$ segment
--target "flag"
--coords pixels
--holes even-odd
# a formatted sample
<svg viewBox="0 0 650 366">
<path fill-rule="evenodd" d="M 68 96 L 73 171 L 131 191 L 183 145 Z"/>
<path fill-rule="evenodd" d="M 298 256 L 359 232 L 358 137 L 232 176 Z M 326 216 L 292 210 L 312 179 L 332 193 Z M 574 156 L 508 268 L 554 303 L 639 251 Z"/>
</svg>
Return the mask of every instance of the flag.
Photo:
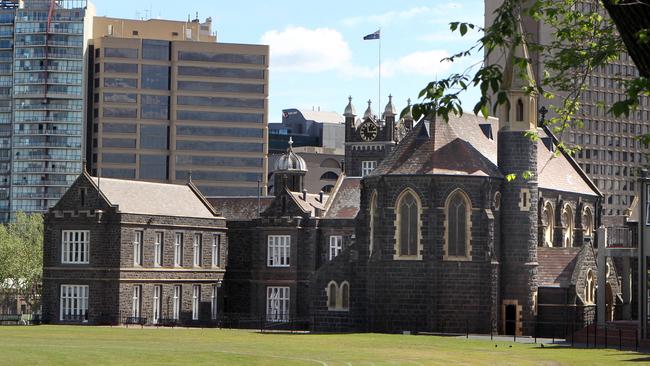
<svg viewBox="0 0 650 366">
<path fill-rule="evenodd" d="M 363 37 L 363 40 L 369 40 L 380 39 L 380 30 L 377 30 L 377 31 L 367 35 Z"/>
</svg>

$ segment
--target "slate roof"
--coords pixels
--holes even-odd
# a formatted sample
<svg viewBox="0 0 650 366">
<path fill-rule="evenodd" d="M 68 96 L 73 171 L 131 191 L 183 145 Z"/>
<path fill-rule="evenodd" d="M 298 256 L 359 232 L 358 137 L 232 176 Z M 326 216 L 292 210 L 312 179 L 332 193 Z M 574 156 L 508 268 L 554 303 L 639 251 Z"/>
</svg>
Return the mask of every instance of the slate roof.
<svg viewBox="0 0 650 366">
<path fill-rule="evenodd" d="M 538 282 L 540 286 L 551 287 L 569 287 L 571 284 L 573 273 L 578 260 L 578 254 L 581 249 L 580 247 L 574 248 L 561 248 L 537 247 L 538 271 Z"/>
<path fill-rule="evenodd" d="M 186 185 L 147 182 L 107 178 L 89 177 L 94 184 L 111 204 L 118 206 L 119 212 L 135 214 L 165 216 L 201 218 L 213 219 L 218 217 L 212 207 L 196 188 Z"/>
<path fill-rule="evenodd" d="M 258 217 L 258 196 L 215 196 L 213 197 L 206 197 L 215 210 L 219 212 L 228 220 L 240 221 L 251 220 Z M 273 196 L 262 196 L 259 200 L 259 211 L 262 212 L 269 206 L 275 197 Z"/>
<path fill-rule="evenodd" d="M 347 177 L 342 174 L 336 184 L 329 200 L 327 201 L 325 209 L 325 218 L 340 219 L 353 219 L 356 217 L 360 207 L 360 193 L 361 177 Z"/>
<path fill-rule="evenodd" d="M 403 139 L 392 154 L 383 161 L 370 175 L 425 174 L 478 176 L 502 177 L 509 172 L 502 172 L 497 165 L 498 120 L 491 117 L 487 119 L 471 114 L 464 114 L 460 116 L 450 116 L 450 122 L 438 121 L 434 122 L 420 121 Z M 540 188 L 596 196 L 600 195 L 586 175 L 563 154 L 555 155 L 545 145 L 542 138 L 553 139 L 544 129 L 538 129 L 538 133 L 541 138 L 537 141 L 538 147 L 538 183 Z M 487 137 L 482 128 L 491 132 L 491 138 Z"/>
</svg>

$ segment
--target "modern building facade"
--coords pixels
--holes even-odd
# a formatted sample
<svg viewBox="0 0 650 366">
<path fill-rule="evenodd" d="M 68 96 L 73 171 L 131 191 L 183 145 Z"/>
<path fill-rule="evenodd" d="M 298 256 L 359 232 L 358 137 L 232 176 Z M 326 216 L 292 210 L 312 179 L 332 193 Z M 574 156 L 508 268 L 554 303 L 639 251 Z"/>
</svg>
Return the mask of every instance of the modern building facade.
<svg viewBox="0 0 650 366">
<path fill-rule="evenodd" d="M 267 113 L 269 46 L 220 43 L 212 33 L 210 18 L 203 23 L 196 19 L 190 22 L 154 20 L 141 21 L 100 17 L 95 17 L 91 65 L 91 91 L 88 146 L 87 153 L 91 172 L 99 176 L 162 182 L 184 182 L 191 173 L 193 181 L 205 195 L 256 195 L 259 187 L 266 192 Z"/>
<path fill-rule="evenodd" d="M 336 112 L 326 111 L 321 111 L 319 106 L 318 110 L 311 110 L 291 108 L 282 110 L 282 123 L 269 123 L 269 153 L 283 153 L 290 137 L 294 143 L 294 147 L 311 146 L 342 150 L 344 147 L 344 133 L 343 116 Z"/>
<path fill-rule="evenodd" d="M 615 103 L 623 98 L 625 90 L 620 83 L 620 79 L 627 79 L 640 76 L 629 54 L 623 53 L 618 59 L 595 71 L 586 78 L 586 87 L 581 96 L 581 109 L 577 116 L 584 122 L 584 127 L 573 129 L 562 135 L 563 140 L 571 144 L 581 145 L 582 149 L 576 154 L 575 158 L 605 196 L 603 204 L 604 214 L 609 217 L 623 215 L 625 209 L 629 208 L 638 190 L 636 178 L 638 168 L 647 163 L 646 155 L 648 151 L 635 136 L 648 133 L 650 126 L 650 98 L 641 95 L 639 106 L 629 117 L 616 118 L 605 112 Z M 524 28 L 533 40 L 547 45 L 553 37 L 552 31 L 548 25 L 524 18 Z M 576 10 L 590 14 L 597 11 L 608 17 L 600 2 L 583 1 L 576 3 Z M 487 0 L 485 4 L 485 24 L 489 26 L 493 22 L 495 9 L 501 4 L 502 0 Z M 539 81 L 545 70 L 545 59 L 533 51 L 531 55 L 535 75 Z M 498 62 L 502 55 L 495 52 L 487 62 L 492 63 Z M 554 100 L 543 100 L 540 95 L 539 107 L 548 106 Z"/>
<path fill-rule="evenodd" d="M 93 5 L 84 0 L 64 0 L 60 1 L 27 0 L 23 1 L 3 1 L 0 5 L 0 222 L 7 222 L 17 211 L 34 212 L 44 212 L 55 204 L 81 171 L 84 133 L 86 50 L 87 41 L 92 34 Z"/>
<path fill-rule="evenodd" d="M 227 242 L 225 220 L 217 213 L 191 182 L 184 185 L 156 183 L 93 177 L 83 172 L 63 197 L 45 216 L 44 257 L 42 307 L 43 320 L 50 323 L 107 324 L 127 323 L 173 325 L 203 325 L 216 321 L 224 297 L 220 289 L 227 261 Z"/>
</svg>

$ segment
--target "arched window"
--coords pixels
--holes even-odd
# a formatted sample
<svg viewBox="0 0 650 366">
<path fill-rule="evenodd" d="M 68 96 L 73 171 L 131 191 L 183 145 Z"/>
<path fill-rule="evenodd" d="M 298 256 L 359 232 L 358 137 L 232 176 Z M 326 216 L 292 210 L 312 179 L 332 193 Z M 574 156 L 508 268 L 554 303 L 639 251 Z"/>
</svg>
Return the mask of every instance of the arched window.
<svg viewBox="0 0 650 366">
<path fill-rule="evenodd" d="M 471 204 L 469 199 L 465 193 L 460 190 L 456 190 L 448 197 L 445 208 L 446 216 L 446 253 L 445 258 L 450 259 L 465 258 L 469 257 L 470 249 L 471 223 Z"/>
<path fill-rule="evenodd" d="M 420 233 L 419 234 L 420 220 L 420 206 L 419 201 L 415 194 L 412 190 L 408 189 L 401 194 L 397 201 L 396 229 L 397 227 L 396 238 L 398 256 L 409 257 L 418 256 L 418 252 Z"/>
<path fill-rule="evenodd" d="M 373 191 L 370 201 L 369 224 L 369 256 L 371 256 L 373 252 L 374 248 L 374 233 L 375 225 L 377 221 L 377 192 Z"/>
<path fill-rule="evenodd" d="M 337 307 L 338 287 L 336 283 L 337 282 L 331 281 L 328 285 L 327 291 L 328 301 L 328 309 L 334 309 Z"/>
<path fill-rule="evenodd" d="M 593 216 L 590 208 L 589 207 L 585 207 L 583 211 L 582 220 L 582 226 L 584 234 L 584 236 L 590 237 L 593 236 L 593 229 L 594 225 L 593 220 Z"/>
<path fill-rule="evenodd" d="M 341 309 L 344 310 L 348 310 L 349 308 L 349 284 L 346 280 L 341 284 L 340 288 L 341 294 Z"/>
<path fill-rule="evenodd" d="M 544 207 L 543 214 L 543 218 L 545 222 L 546 226 L 544 228 L 544 246 L 553 247 L 554 245 L 554 241 L 553 237 L 555 220 L 554 219 L 554 211 L 552 205 L 548 201 Z"/>
<path fill-rule="evenodd" d="M 524 107 L 523 103 L 521 99 L 519 99 L 517 100 L 516 109 L 516 121 L 520 122 L 524 120 Z"/>
<path fill-rule="evenodd" d="M 323 180 L 336 180 L 339 178 L 338 174 L 334 173 L 335 172 L 328 171 L 321 175 L 320 179 Z"/>
<path fill-rule="evenodd" d="M 496 192 L 494 195 L 494 199 L 493 206 L 495 211 L 497 211 L 500 209 L 501 201 L 501 194 L 500 192 Z"/>
<path fill-rule="evenodd" d="M 341 167 L 338 161 L 334 159 L 330 158 L 326 158 L 328 159 L 325 159 L 321 162 L 320 167 L 324 167 L 340 169 Z"/>
<path fill-rule="evenodd" d="M 588 270 L 586 277 L 585 292 L 585 303 L 590 304 L 594 303 L 595 299 L 595 284 L 594 275 L 592 270 Z"/>
<path fill-rule="evenodd" d="M 573 238 L 574 224 L 573 213 L 572 209 L 570 205 L 566 204 L 562 216 L 562 220 L 565 227 L 565 231 L 563 239 L 563 243 L 564 247 L 573 247 Z"/>
</svg>

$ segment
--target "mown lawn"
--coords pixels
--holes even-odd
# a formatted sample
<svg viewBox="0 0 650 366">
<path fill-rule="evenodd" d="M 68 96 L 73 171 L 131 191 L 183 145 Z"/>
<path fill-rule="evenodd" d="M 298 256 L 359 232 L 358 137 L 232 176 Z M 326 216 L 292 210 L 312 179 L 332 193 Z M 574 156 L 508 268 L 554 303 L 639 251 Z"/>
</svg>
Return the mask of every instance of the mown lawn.
<svg viewBox="0 0 650 366">
<path fill-rule="evenodd" d="M 121 328 L 74 326 L 0 326 L 0 365 L 264 365 L 509 365 L 602 365 L 650 363 L 650 355 L 601 349 L 573 349 L 560 347 L 510 343 L 447 337 L 371 334 L 322 335 L 258 333 L 244 330 Z"/>
</svg>

